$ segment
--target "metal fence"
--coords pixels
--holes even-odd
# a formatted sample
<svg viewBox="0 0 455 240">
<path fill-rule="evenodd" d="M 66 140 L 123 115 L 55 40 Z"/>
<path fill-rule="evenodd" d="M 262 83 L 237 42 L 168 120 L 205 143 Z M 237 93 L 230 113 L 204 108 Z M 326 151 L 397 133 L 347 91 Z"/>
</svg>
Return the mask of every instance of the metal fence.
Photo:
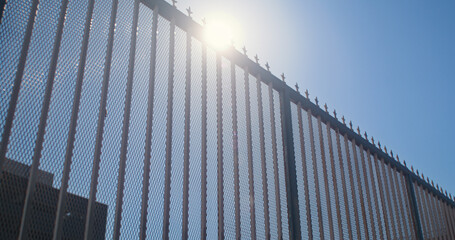
<svg viewBox="0 0 455 240">
<path fill-rule="evenodd" d="M 37 0 L 1 1 L 0 48 L 1 125 L 0 172 L 0 239 L 156 239 L 455 239 L 455 204 L 451 196 L 398 161 L 377 143 L 346 126 L 344 118 L 339 122 L 335 113 L 331 115 L 309 100 L 290 88 L 286 84 L 233 48 L 218 53 L 203 41 L 203 27 L 162 0 L 99 1 Z"/>
</svg>

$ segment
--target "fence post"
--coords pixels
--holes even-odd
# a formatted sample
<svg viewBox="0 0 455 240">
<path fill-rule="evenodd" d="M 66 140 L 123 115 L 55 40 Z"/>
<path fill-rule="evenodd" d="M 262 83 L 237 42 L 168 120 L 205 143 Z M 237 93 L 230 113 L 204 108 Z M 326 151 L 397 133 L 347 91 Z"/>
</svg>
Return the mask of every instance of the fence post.
<svg viewBox="0 0 455 240">
<path fill-rule="evenodd" d="M 411 207 L 411 212 L 414 228 L 415 233 L 418 239 L 423 240 L 423 235 L 419 214 L 418 207 L 417 203 L 414 189 L 412 179 L 408 172 L 406 175 L 406 182 L 409 203 Z"/>
<path fill-rule="evenodd" d="M 294 145 L 293 140 L 292 122 L 291 117 L 291 108 L 289 94 L 289 88 L 285 87 L 280 93 L 281 112 L 282 124 L 283 144 L 285 167 L 286 190 L 288 209 L 289 229 L 290 239 L 301 239 L 301 231 L 299 211 L 298 197 L 296 177 Z"/>
</svg>

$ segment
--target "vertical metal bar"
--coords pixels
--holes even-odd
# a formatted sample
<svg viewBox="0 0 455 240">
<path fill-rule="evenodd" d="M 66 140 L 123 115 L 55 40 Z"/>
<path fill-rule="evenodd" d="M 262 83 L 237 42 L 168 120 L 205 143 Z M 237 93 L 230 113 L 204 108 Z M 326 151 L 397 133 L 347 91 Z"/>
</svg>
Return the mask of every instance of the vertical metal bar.
<svg viewBox="0 0 455 240">
<path fill-rule="evenodd" d="M 305 198 L 306 216 L 308 233 L 308 237 L 309 239 L 313 239 L 313 232 L 311 216 L 311 209 L 309 195 L 308 173 L 308 171 L 306 161 L 306 157 L 305 144 L 303 128 L 302 117 L 302 109 L 301 104 L 299 101 L 297 110 L 298 116 L 299 131 L 300 141 L 300 146 L 302 165 L 302 170 L 304 185 L 304 190 L 303 188 Z"/>
<path fill-rule="evenodd" d="M 235 210 L 235 217 L 236 239 L 241 240 L 241 227 L 240 204 L 240 192 L 239 161 L 238 138 L 238 131 L 237 110 L 237 106 L 236 83 L 236 70 L 235 72 L 236 65 L 231 61 L 231 94 L 232 116 L 233 138 L 233 151 L 234 173 L 234 186 L 235 194 L 234 198 Z"/>
<path fill-rule="evenodd" d="M 409 228 L 408 228 L 411 234 L 409 239 L 417 239 L 416 231 L 416 227 L 415 226 L 412 212 L 413 210 L 410 203 L 406 201 L 406 196 L 408 196 L 407 185 L 406 176 L 404 172 L 401 172 L 400 176 L 402 183 L 402 191 L 404 202 L 405 209 L 408 219 Z M 418 202 L 420 199 L 415 196 L 416 198 L 417 211 L 421 212 L 419 208 Z M 421 224 L 422 228 L 423 224 Z"/>
<path fill-rule="evenodd" d="M 156 6 L 153 11 L 152 28 L 151 45 L 150 60 L 149 83 L 147 109 L 147 120 L 145 141 L 144 162 L 142 189 L 141 215 L 140 218 L 140 232 L 139 236 L 141 240 L 146 239 L 147 222 L 148 202 L 149 189 L 151 158 L 151 146 L 152 142 L 153 122 L 154 104 L 156 64 L 157 31 L 158 21 L 158 9 Z M 183 222 L 185 219 L 183 217 Z"/>
<path fill-rule="evenodd" d="M 373 169 L 372 164 L 371 153 L 369 148 L 367 148 L 367 158 L 368 168 L 370 176 L 370 180 L 372 185 L 373 196 L 372 199 L 373 199 L 376 216 L 378 226 L 377 226 L 379 233 L 380 239 L 384 239 L 383 228 L 381 219 L 380 215 L 380 211 L 377 196 L 376 181 L 375 181 Z"/>
<path fill-rule="evenodd" d="M 326 160 L 325 156 L 324 141 L 322 131 L 321 117 L 319 116 L 317 117 L 318 123 L 318 129 L 320 146 L 322 162 L 323 174 L 323 178 L 325 191 L 326 199 L 326 203 L 328 218 L 329 225 L 330 239 L 334 239 L 334 231 L 332 215 L 331 202 L 329 190 L 329 185 Z"/>
<path fill-rule="evenodd" d="M 129 63 L 128 70 L 124 112 L 121 144 L 120 155 L 119 169 L 117 187 L 116 202 L 116 206 L 114 220 L 113 239 L 118 240 L 120 236 L 121 225 L 122 209 L 123 205 L 124 185 L 125 179 L 126 163 L 128 143 L 128 137 L 130 121 L 130 117 L 133 85 L 136 48 L 137 28 L 138 24 L 139 6 L 140 0 L 134 0 L 133 21 L 131 31 L 131 37 L 129 57 Z"/>
<path fill-rule="evenodd" d="M 429 191 L 429 198 L 432 210 L 432 212 L 431 210 L 434 227 L 434 235 L 436 239 L 440 240 L 442 239 L 440 235 L 439 228 L 440 227 L 439 220 L 439 215 L 436 202 L 437 202 L 437 197 L 435 196 Z"/>
<path fill-rule="evenodd" d="M 256 232 L 255 211 L 255 207 L 254 186 L 253 167 L 252 144 L 251 121 L 250 105 L 249 82 L 249 72 L 247 68 L 244 71 L 244 76 L 245 96 L 246 118 L 247 141 L 248 157 L 249 189 L 250 199 L 249 197 L 250 203 L 250 215 L 251 235 L 251 239 L 256 239 Z"/>
<path fill-rule="evenodd" d="M 443 222 L 445 235 L 446 235 L 446 239 L 451 239 L 452 237 L 452 233 L 450 228 L 450 224 L 447 213 L 447 208 L 446 203 L 444 199 L 441 199 L 440 205 L 441 209 L 441 213 L 443 216 L 443 220 L 440 220 Z"/>
<path fill-rule="evenodd" d="M 404 235 L 403 228 L 402 224 L 400 224 L 400 217 L 402 218 L 404 217 L 400 215 L 398 202 L 397 199 L 395 184 L 396 185 L 394 174 L 395 175 L 394 171 L 395 171 L 392 167 L 392 165 L 389 165 L 391 166 L 387 168 L 388 170 L 389 175 L 390 183 L 391 190 L 393 203 L 395 212 L 396 225 L 398 237 L 400 239 L 402 239 Z"/>
<path fill-rule="evenodd" d="M 324 233 L 322 217 L 322 209 L 320 195 L 320 190 L 318 174 L 316 152 L 314 140 L 314 133 L 312 123 L 312 115 L 311 110 L 310 108 L 307 112 L 309 127 L 310 140 L 312 157 L 313 167 L 313 172 L 314 176 L 315 186 L 317 205 L 318 220 L 319 226 L 318 225 L 319 231 L 319 235 L 320 239 L 324 239 Z"/>
<path fill-rule="evenodd" d="M 417 239 L 422 240 L 424 239 L 421 222 L 420 219 L 420 214 L 418 208 L 416 197 L 416 193 L 414 189 L 414 185 L 411 178 L 409 174 L 405 175 L 406 180 L 406 184 L 408 196 L 409 203 L 411 210 L 413 223 L 414 227 L 414 231 L 417 238 Z M 418 189 L 418 184 L 417 187 Z"/>
<path fill-rule="evenodd" d="M 390 226 L 392 230 L 392 238 L 397 238 L 397 235 L 395 227 L 396 227 L 395 223 L 394 222 L 395 215 L 393 213 L 393 207 L 391 198 L 390 193 L 391 190 L 389 189 L 391 184 L 389 179 L 388 179 L 386 167 L 387 169 L 388 167 L 383 159 L 381 159 L 382 170 L 383 176 L 383 182 L 385 185 L 385 192 L 387 201 L 387 205 L 388 215 L 390 218 Z"/>
<path fill-rule="evenodd" d="M 367 200 L 367 205 L 366 207 L 369 212 L 369 218 L 371 225 L 373 239 L 375 240 L 377 239 L 376 232 L 376 227 L 374 223 L 373 214 L 373 207 L 371 203 L 371 199 L 367 174 L 367 168 L 365 162 L 365 158 L 364 154 L 365 152 L 363 148 L 363 145 L 360 145 L 360 149 L 361 163 L 363 171 L 364 182 L 365 184 L 365 188 Z"/>
<path fill-rule="evenodd" d="M 265 231 L 265 238 L 268 240 L 270 239 L 270 228 L 269 205 L 268 194 L 267 175 L 266 158 L 265 145 L 263 112 L 262 95 L 261 79 L 259 75 L 256 80 L 257 86 L 257 94 L 259 126 L 260 144 L 261 157 L 262 179 L 262 183 L 264 215 Z"/>
<path fill-rule="evenodd" d="M 20 88 L 25 68 L 26 61 L 31 40 L 34 25 L 38 7 L 39 3 L 39 0 L 33 0 L 28 18 L 27 23 L 26 29 L 17 68 L 12 90 L 11 96 L 5 121 L 4 129 L 1 140 L 0 151 L 0 178 L 3 172 L 3 165 L 5 161 L 6 154 L 8 150 L 8 145 L 11 133 L 13 121 L 19 95 Z"/>
<path fill-rule="evenodd" d="M 278 161 L 277 147 L 275 117 L 274 105 L 273 92 L 273 85 L 270 81 L 268 88 L 269 98 L 270 114 L 271 134 L 273 162 L 274 174 L 275 191 L 276 209 L 277 221 L 278 239 L 281 240 L 283 239 L 282 233 L 281 206 L 281 201 L 279 180 Z"/>
<path fill-rule="evenodd" d="M 166 139 L 165 180 L 164 198 L 163 211 L 163 239 L 169 239 L 170 200 L 171 176 L 172 170 L 171 172 L 172 150 L 172 131 L 173 109 L 173 95 L 174 73 L 174 64 L 175 42 L 175 18 L 172 18 L 170 22 L 170 34 L 169 57 L 168 82 L 167 114 L 166 123 Z"/>
<path fill-rule="evenodd" d="M 419 186 L 417 182 L 416 185 L 415 193 L 416 195 L 417 209 L 421 217 L 420 222 L 421 220 L 421 226 L 424 239 L 428 231 L 427 228 L 427 226 L 425 218 L 425 213 L 423 207 L 423 201 L 422 196 L 419 190 L 420 187 Z M 416 232 L 416 227 L 415 223 L 414 218 L 410 218 L 412 219 L 413 227 L 413 232 Z M 408 185 L 407 182 L 407 175 L 405 175 L 404 178 L 405 178 L 406 186 Z M 409 195 L 409 191 L 408 188 L 410 187 L 407 187 L 408 199 L 410 199 Z M 410 211 L 411 215 L 412 213 L 412 208 Z M 408 201 L 409 203 L 411 202 L 409 201 Z"/>
<path fill-rule="evenodd" d="M 455 208 L 451 208 L 451 215 L 454 233 L 455 233 L 455 209 L 454 211 Z"/>
<path fill-rule="evenodd" d="M 337 149 L 338 153 L 340 170 L 341 174 L 341 178 L 342 182 L 341 183 L 343 192 L 343 196 L 345 209 L 346 223 L 347 223 L 349 239 L 353 239 L 353 233 L 351 223 L 349 205 L 348 195 L 347 190 L 345 173 L 343 159 L 341 147 L 340 134 L 338 129 L 336 129 L 336 135 Z"/>
<path fill-rule="evenodd" d="M 353 155 L 354 164 L 356 175 L 358 189 L 359 193 L 359 197 L 361 208 L 362 220 L 365 233 L 365 238 L 369 238 L 369 233 L 366 215 L 365 205 L 364 202 L 363 191 L 360 178 L 360 172 L 357 154 L 356 145 L 355 139 L 353 139 L 351 143 L 352 143 Z"/>
<path fill-rule="evenodd" d="M 302 239 L 301 232 L 299 210 L 298 195 L 296 177 L 294 143 L 292 125 L 291 104 L 289 96 L 289 89 L 285 88 L 280 94 L 281 117 L 284 157 L 284 169 L 286 185 L 286 194 L 288 210 L 289 228 L 289 239 Z"/>
<path fill-rule="evenodd" d="M 444 201 L 443 206 L 444 204 L 445 214 L 446 221 L 449 237 L 447 238 L 451 239 L 455 239 L 455 235 L 453 227 L 454 226 L 452 220 L 450 213 L 451 207 L 447 204 Z"/>
<path fill-rule="evenodd" d="M 191 34 L 187 31 L 186 38 L 186 67 L 185 98 L 185 105 L 184 146 L 184 166 L 183 187 L 182 226 L 182 239 L 188 239 L 189 209 L 189 187 L 190 165 L 190 130 L 191 102 L 191 48 L 192 38 Z"/>
<path fill-rule="evenodd" d="M 453 231 L 455 235 L 455 210 L 454 210 L 455 208 L 450 207 L 451 211 L 452 226 Z"/>
<path fill-rule="evenodd" d="M 53 239 L 61 239 L 63 223 L 62 222 L 63 216 L 66 210 L 66 199 L 69 177 L 71 167 L 74 145 L 76 131 L 78 116 L 84 76 L 88 47 L 90 32 L 91 21 L 92 19 L 94 7 L 94 0 L 90 0 L 89 2 L 85 21 L 83 37 L 77 75 L 74 97 L 67 142 L 64 165 L 62 180 L 57 206 L 56 217 L 55 221 Z"/>
<path fill-rule="evenodd" d="M 430 236 L 436 239 L 436 224 L 435 222 L 434 211 L 431 196 L 424 187 L 423 190 L 423 192 L 426 199 L 426 206 L 428 207 L 429 225 L 431 225 Z"/>
<path fill-rule="evenodd" d="M 326 123 L 326 128 L 328 139 L 327 138 L 328 143 L 330 160 L 331 168 L 332 179 L 332 183 L 334 187 L 334 193 L 336 210 L 338 229 L 339 236 L 338 237 L 343 240 L 343 229 L 341 217 L 340 203 L 339 200 L 338 188 L 336 172 L 335 167 L 336 169 L 334 158 L 333 145 L 331 133 L 331 129 L 330 122 Z"/>
<path fill-rule="evenodd" d="M 429 213 L 429 208 L 428 210 L 429 205 L 428 204 L 428 200 L 424 191 L 423 186 L 420 186 L 419 189 L 422 202 L 422 207 L 423 209 L 426 226 L 426 234 L 428 237 L 429 238 L 431 237 L 432 227 L 431 221 Z"/>
<path fill-rule="evenodd" d="M 408 236 L 409 231 L 408 227 L 406 223 L 405 211 L 404 207 L 405 208 L 403 201 L 402 190 L 400 186 L 403 186 L 401 185 L 399 180 L 402 178 L 398 178 L 397 174 L 398 175 L 401 176 L 401 172 L 397 172 L 399 171 L 397 170 L 394 175 L 395 181 L 396 187 L 397 185 L 396 191 L 397 189 L 398 205 L 400 210 L 401 218 L 402 221 L 401 222 L 403 234 L 403 238 L 407 238 Z"/>
<path fill-rule="evenodd" d="M 57 65 L 64 25 L 65 18 L 67 10 L 68 0 L 62 2 L 60 10 L 56 34 L 54 39 L 54 43 L 49 70 L 48 77 L 46 84 L 42 107 L 40 115 L 40 119 L 32 163 L 30 170 L 30 174 L 27 187 L 19 232 L 19 239 L 28 239 L 28 230 L 31 219 L 32 207 L 39 167 L 45 132 L 46 125 L 50 104 Z"/>
<path fill-rule="evenodd" d="M 451 227 L 451 220 L 449 214 L 447 203 L 444 200 L 442 203 L 443 212 L 445 221 L 444 220 L 446 227 L 447 239 L 453 239 L 453 233 Z"/>
<path fill-rule="evenodd" d="M 223 204 L 224 200 L 223 193 L 224 195 L 223 180 L 223 132 L 222 99 L 222 81 L 221 56 L 217 51 L 216 58 L 216 67 L 217 89 L 216 93 L 217 97 L 217 160 L 217 171 L 218 169 L 217 178 L 218 176 L 217 185 L 217 193 L 218 215 L 218 239 L 224 239 L 224 209 Z"/>
<path fill-rule="evenodd" d="M 380 199 L 384 222 L 384 227 L 386 234 L 386 239 L 391 239 L 388 219 L 388 215 L 386 207 L 386 202 L 384 196 L 384 185 L 385 183 L 383 179 L 385 179 L 381 176 L 381 172 L 379 166 L 379 165 L 382 164 L 378 158 L 376 152 L 374 155 L 374 159 L 375 167 L 378 183 Z"/>
<path fill-rule="evenodd" d="M 348 172 L 350 182 L 353 205 L 354 210 L 354 214 L 356 226 L 357 237 L 359 240 L 361 236 L 360 232 L 359 221 L 357 202 L 355 191 L 355 188 L 353 176 L 352 165 L 349 150 L 348 139 L 347 134 L 344 135 L 345 145 L 345 149 L 347 158 Z"/>
<path fill-rule="evenodd" d="M 202 97 L 201 104 L 201 239 L 205 240 L 207 236 L 207 173 L 207 46 L 204 41 L 202 44 L 202 66 L 201 99 Z"/>
<path fill-rule="evenodd" d="M 435 198 L 435 201 L 437 210 L 439 231 L 438 231 L 440 238 L 441 239 L 445 239 L 445 225 L 443 219 L 444 218 L 443 214 L 441 210 L 440 201 L 438 198 Z"/>
<path fill-rule="evenodd" d="M 106 119 L 106 108 L 110 75 L 113 48 L 116 20 L 118 5 L 118 0 L 114 0 L 112 4 L 109 27 L 108 39 L 104 69 L 101 95 L 97 126 L 97 132 L 94 153 L 92 168 L 90 190 L 87 209 L 84 232 L 84 239 L 91 239 L 92 230 L 94 218 L 94 212 L 98 181 L 99 171 L 99 167 L 101 154 L 105 117 Z"/>
</svg>

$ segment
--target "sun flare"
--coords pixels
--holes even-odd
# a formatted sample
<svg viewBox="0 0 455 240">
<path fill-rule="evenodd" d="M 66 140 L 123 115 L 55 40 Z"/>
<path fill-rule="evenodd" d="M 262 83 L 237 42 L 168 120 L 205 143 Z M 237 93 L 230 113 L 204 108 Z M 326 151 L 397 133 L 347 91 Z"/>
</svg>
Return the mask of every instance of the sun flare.
<svg viewBox="0 0 455 240">
<path fill-rule="evenodd" d="M 231 41 L 235 41 L 238 40 L 238 30 L 234 21 L 228 17 L 220 14 L 208 18 L 205 28 L 204 37 L 207 44 L 217 50 L 224 50 L 230 45 Z"/>
</svg>

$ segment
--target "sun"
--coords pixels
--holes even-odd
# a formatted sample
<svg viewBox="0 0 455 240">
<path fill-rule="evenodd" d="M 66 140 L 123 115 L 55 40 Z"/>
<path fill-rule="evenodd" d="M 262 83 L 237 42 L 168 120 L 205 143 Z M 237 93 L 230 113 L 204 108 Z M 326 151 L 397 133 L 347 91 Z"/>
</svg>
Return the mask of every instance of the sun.
<svg viewBox="0 0 455 240">
<path fill-rule="evenodd" d="M 212 16 L 207 18 L 206 24 L 204 28 L 204 38 L 208 45 L 212 47 L 216 50 L 220 51 L 224 50 L 230 45 L 231 41 L 238 41 L 238 29 L 235 23 L 230 17 L 223 14 L 215 14 Z"/>
</svg>

